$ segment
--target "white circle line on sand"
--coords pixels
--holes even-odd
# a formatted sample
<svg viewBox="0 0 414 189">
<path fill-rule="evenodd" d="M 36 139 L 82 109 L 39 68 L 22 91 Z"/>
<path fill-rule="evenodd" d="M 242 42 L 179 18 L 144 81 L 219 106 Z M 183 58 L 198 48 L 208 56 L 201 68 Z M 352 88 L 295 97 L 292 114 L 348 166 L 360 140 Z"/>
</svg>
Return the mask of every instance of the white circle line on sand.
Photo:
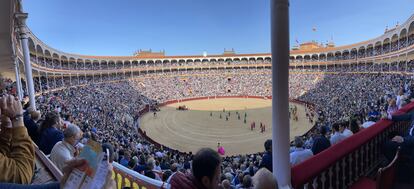
<svg viewBox="0 0 414 189">
<path fill-rule="evenodd" d="M 150 112 L 141 117 L 141 129 L 147 133 L 148 137 L 152 138 L 153 140 L 170 148 L 185 152 L 194 151 L 202 147 L 208 147 L 215 149 L 219 141 L 226 149 L 226 155 L 249 154 L 263 151 L 263 144 L 266 139 L 271 138 L 271 107 L 262 105 L 265 108 L 254 108 L 260 103 L 266 103 L 271 104 L 271 100 L 255 99 L 225 98 L 221 99 L 197 100 L 184 102 L 161 107 L 161 111 L 157 115 L 155 119 Z M 291 121 L 290 138 L 306 133 L 313 125 L 306 121 L 304 107 L 296 103 L 292 103 L 298 106 L 299 118 L 299 122 Z M 225 119 L 225 114 L 220 120 L 218 116 L 222 106 L 226 106 L 226 111 L 236 106 L 245 106 L 249 122 L 243 124 L 244 114 L 244 110 L 238 110 L 241 115 L 241 120 L 237 119 L 235 110 L 231 110 L 231 116 L 228 122 Z M 188 111 L 178 111 L 173 107 L 186 104 L 191 109 Z M 259 127 L 261 120 L 266 126 L 266 133 L 260 133 L 260 127 Z M 256 120 L 256 130 L 250 131 L 250 123 Z M 205 110 L 191 110 L 197 106 Z M 213 111 L 213 117 L 210 117 L 210 111 Z M 213 110 L 206 109 L 211 106 Z"/>
</svg>

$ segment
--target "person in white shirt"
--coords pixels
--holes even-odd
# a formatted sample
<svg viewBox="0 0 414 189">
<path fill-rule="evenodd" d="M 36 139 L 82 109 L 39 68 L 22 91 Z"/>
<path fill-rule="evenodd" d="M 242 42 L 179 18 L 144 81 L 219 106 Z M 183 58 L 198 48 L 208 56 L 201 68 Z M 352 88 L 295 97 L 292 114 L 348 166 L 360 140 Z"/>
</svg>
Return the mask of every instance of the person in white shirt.
<svg viewBox="0 0 414 189">
<path fill-rule="evenodd" d="M 344 122 L 340 124 L 340 128 L 342 135 L 344 135 L 346 138 L 352 136 L 353 134 L 353 132 L 352 131 L 348 129 L 348 122 Z"/>
<path fill-rule="evenodd" d="M 404 93 L 402 89 L 401 90 L 400 88 L 399 93 L 396 98 L 396 104 L 399 110 L 402 106 L 403 104 L 404 99 L 405 101 L 404 94 Z"/>
<path fill-rule="evenodd" d="M 387 115 L 391 115 L 399 109 L 397 105 L 396 100 L 392 99 L 389 101 L 389 103 L 387 111 Z"/>
<path fill-rule="evenodd" d="M 311 150 L 303 148 L 304 143 L 301 137 L 296 135 L 294 143 L 296 148 L 295 149 L 294 151 L 290 153 L 290 162 L 292 166 L 293 166 L 300 163 L 313 156 L 313 152 Z"/>
<path fill-rule="evenodd" d="M 161 151 L 157 151 L 155 154 L 156 157 L 159 158 L 163 158 L 164 155 Z"/>
<path fill-rule="evenodd" d="M 51 160 L 56 166 L 59 170 L 63 171 L 63 167 L 65 166 L 66 161 L 73 159 L 77 154 L 78 153 L 76 147 L 75 147 L 82 137 L 82 133 L 79 127 L 75 125 L 71 124 L 63 131 L 64 136 L 63 140 L 55 144 L 51 151 L 50 158 Z"/>
<path fill-rule="evenodd" d="M 140 142 L 136 145 L 136 149 L 141 150 L 142 150 L 143 147 L 141 143 Z"/>
<path fill-rule="evenodd" d="M 340 132 L 340 128 L 338 127 L 340 127 L 338 123 L 334 123 L 332 127 L 334 132 L 331 136 L 330 140 L 331 144 L 332 145 L 333 145 L 345 139 L 347 137 Z"/>
<path fill-rule="evenodd" d="M 370 117 L 369 116 L 368 121 L 364 122 L 362 125 L 363 128 L 367 128 L 375 124 L 376 122 L 376 118 L 374 117 Z"/>
</svg>

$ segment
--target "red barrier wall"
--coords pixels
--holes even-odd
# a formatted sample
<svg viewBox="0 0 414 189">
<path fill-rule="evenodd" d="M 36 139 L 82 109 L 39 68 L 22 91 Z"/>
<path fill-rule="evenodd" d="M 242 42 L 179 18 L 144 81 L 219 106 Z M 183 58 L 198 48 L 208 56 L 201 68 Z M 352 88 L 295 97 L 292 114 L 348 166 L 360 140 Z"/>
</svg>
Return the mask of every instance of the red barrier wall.
<svg viewBox="0 0 414 189">
<path fill-rule="evenodd" d="M 392 121 L 383 119 L 379 121 L 372 126 L 359 132 L 336 144 L 307 160 L 291 168 L 292 182 L 292 187 L 297 188 L 318 175 L 333 164 L 340 160 L 347 155 L 355 151 L 356 149 L 384 131 L 386 128 L 390 127 L 393 123 Z M 414 101 L 396 112 L 397 115 L 408 112 L 414 109 Z"/>
</svg>

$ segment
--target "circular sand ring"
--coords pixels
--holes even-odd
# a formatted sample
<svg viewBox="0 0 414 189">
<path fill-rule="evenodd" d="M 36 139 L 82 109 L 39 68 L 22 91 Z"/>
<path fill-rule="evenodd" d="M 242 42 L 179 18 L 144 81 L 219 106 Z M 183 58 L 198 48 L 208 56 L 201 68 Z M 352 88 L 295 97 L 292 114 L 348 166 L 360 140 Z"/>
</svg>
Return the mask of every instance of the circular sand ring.
<svg viewBox="0 0 414 189">
<path fill-rule="evenodd" d="M 148 137 L 155 142 L 176 150 L 183 152 L 194 152 L 203 147 L 208 147 L 216 150 L 218 141 L 226 150 L 226 155 L 250 154 L 264 151 L 263 145 L 264 141 L 271 138 L 271 99 L 262 97 L 227 96 L 223 97 L 204 97 L 169 101 L 160 105 L 161 111 L 157 113 L 156 117 L 151 114 L 144 114 L 140 120 L 140 129 L 145 132 Z M 298 121 L 290 121 L 291 140 L 296 136 L 302 135 L 308 132 L 313 126 L 305 115 L 305 106 L 303 102 L 297 101 L 290 101 L 290 106 L 296 106 L 298 110 Z M 177 107 L 186 105 L 190 110 L 183 111 L 177 110 Z M 260 121 L 266 126 L 266 130 L 262 133 L 260 127 Z M 255 122 L 255 129 L 251 130 L 251 122 Z M 245 124 L 243 117 L 247 114 Z"/>
</svg>

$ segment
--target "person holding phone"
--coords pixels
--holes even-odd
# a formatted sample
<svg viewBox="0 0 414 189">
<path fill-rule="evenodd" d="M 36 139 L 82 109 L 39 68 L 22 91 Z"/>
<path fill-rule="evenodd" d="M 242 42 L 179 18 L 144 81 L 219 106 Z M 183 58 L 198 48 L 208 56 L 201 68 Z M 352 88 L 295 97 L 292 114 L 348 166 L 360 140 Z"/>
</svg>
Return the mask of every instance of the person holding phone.
<svg viewBox="0 0 414 189">
<path fill-rule="evenodd" d="M 34 146 L 25 126 L 23 122 L 23 110 L 21 104 L 16 97 L 9 95 L 5 95 L 0 98 L 1 127 L 0 136 L 0 169 L 2 172 L 0 175 L 0 182 L 26 184 L 30 183 L 32 179 L 35 161 L 35 155 Z"/>
</svg>

